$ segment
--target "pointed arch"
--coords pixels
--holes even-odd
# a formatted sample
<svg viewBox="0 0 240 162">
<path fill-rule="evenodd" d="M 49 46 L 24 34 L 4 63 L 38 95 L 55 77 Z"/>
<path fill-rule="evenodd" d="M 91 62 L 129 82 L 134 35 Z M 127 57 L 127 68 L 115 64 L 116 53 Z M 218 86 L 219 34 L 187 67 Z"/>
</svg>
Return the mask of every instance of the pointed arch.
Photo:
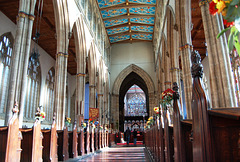
<svg viewBox="0 0 240 162">
<path fill-rule="evenodd" d="M 116 79 L 113 86 L 113 91 L 111 92 L 115 95 L 119 95 L 120 88 L 121 84 L 126 77 L 132 72 L 133 72 L 139 75 L 145 82 L 147 86 L 149 94 L 150 93 L 154 93 L 155 91 L 154 83 L 153 82 L 151 78 L 144 70 L 137 66 L 133 64 L 130 65 L 121 72 Z"/>
</svg>

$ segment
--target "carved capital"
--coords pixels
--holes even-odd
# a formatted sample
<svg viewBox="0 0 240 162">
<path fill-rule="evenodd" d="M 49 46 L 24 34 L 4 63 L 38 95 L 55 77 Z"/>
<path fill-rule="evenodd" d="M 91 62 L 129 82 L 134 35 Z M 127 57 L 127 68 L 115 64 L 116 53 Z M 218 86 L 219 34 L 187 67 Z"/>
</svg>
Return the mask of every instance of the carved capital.
<svg viewBox="0 0 240 162">
<path fill-rule="evenodd" d="M 199 5 L 200 7 L 206 4 L 211 2 L 213 0 L 199 0 Z"/>
</svg>

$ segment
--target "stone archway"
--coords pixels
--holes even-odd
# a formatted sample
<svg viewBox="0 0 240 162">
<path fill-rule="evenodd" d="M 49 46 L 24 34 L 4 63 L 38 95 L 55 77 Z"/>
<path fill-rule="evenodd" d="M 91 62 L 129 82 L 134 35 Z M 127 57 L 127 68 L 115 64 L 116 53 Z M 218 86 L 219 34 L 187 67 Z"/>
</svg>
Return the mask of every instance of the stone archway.
<svg viewBox="0 0 240 162">
<path fill-rule="evenodd" d="M 120 94 L 122 84 L 127 77 L 128 76 L 132 73 L 137 74 L 134 76 L 138 76 L 140 81 L 143 85 L 144 82 L 147 92 L 145 90 L 145 93 L 147 93 L 149 101 L 148 102 L 149 111 L 149 115 L 152 115 L 154 110 L 150 109 L 157 105 L 155 95 L 155 89 L 154 84 L 151 78 L 149 75 L 147 75 L 149 74 L 139 67 L 133 64 L 131 64 L 120 73 L 116 79 L 114 83 L 112 92 L 112 96 L 111 101 L 112 99 L 111 106 L 112 118 L 112 122 L 114 125 L 114 129 L 118 129 L 119 128 L 120 118 L 119 120 Z"/>
</svg>

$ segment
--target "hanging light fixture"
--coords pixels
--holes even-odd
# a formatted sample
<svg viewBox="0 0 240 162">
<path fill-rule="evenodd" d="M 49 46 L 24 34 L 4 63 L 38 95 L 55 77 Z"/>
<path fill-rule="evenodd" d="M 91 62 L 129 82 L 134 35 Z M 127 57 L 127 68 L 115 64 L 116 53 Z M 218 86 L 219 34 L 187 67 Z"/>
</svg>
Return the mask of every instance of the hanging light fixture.
<svg viewBox="0 0 240 162">
<path fill-rule="evenodd" d="M 38 60 L 40 55 L 38 49 L 38 43 L 40 35 L 41 20 L 42 18 L 43 2 L 43 0 L 39 0 L 38 3 L 37 19 L 36 20 L 36 27 L 35 36 L 34 34 L 33 39 L 35 43 L 31 53 L 31 56 L 30 57 L 34 59 Z"/>
</svg>

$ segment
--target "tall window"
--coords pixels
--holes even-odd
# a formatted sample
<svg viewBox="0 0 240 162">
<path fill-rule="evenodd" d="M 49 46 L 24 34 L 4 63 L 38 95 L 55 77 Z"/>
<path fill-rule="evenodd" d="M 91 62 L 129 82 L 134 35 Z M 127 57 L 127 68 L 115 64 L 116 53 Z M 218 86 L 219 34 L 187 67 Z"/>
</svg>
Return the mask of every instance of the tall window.
<svg viewBox="0 0 240 162">
<path fill-rule="evenodd" d="M 5 33 L 7 34 L 3 34 L 0 38 L 0 113 L 5 113 L 6 109 L 8 92 L 9 83 L 10 75 L 10 69 L 12 54 L 13 43 L 13 39 L 10 33 Z"/>
<path fill-rule="evenodd" d="M 125 105 L 124 109 L 125 113 L 125 116 L 142 116 L 147 114 L 146 103 L 146 97 L 144 92 L 139 86 L 135 85 L 133 85 L 127 92 L 124 99 Z"/>
<path fill-rule="evenodd" d="M 52 121 L 54 106 L 54 83 L 55 79 L 54 81 L 55 75 L 55 70 L 53 67 L 49 70 L 46 80 L 46 96 L 44 109 L 46 113 L 46 120 L 51 121 Z"/>
<path fill-rule="evenodd" d="M 40 93 L 41 77 L 41 73 L 40 64 L 38 58 L 34 57 L 34 55 L 32 55 L 29 60 L 28 68 L 27 83 L 27 90 L 25 102 L 25 117 L 28 118 L 34 118 L 35 111 L 36 109 L 39 105 Z"/>
</svg>

